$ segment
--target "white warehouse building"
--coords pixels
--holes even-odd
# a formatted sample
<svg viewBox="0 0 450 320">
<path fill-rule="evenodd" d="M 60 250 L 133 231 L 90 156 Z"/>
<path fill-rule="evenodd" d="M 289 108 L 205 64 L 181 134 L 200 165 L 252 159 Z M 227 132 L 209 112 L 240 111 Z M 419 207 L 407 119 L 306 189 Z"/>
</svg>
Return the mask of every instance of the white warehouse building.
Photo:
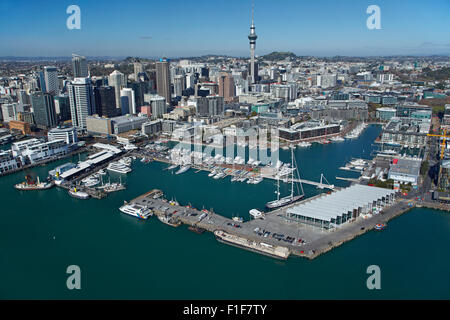
<svg viewBox="0 0 450 320">
<path fill-rule="evenodd" d="M 334 228 L 338 227 L 344 223 L 350 222 L 362 215 L 370 214 L 379 212 L 384 207 L 393 203 L 395 199 L 395 191 L 393 190 L 356 184 L 349 187 L 305 202 L 287 209 L 285 217 L 289 220 L 328 229 Z"/>
</svg>

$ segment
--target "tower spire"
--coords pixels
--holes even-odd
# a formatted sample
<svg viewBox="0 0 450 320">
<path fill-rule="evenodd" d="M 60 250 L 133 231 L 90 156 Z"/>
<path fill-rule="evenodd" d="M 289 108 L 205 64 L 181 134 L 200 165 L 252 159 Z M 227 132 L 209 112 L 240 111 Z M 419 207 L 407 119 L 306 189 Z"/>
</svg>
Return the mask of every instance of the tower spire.
<svg viewBox="0 0 450 320">
<path fill-rule="evenodd" d="M 254 21 L 254 0 L 252 0 L 252 20 L 250 29 L 250 33 L 248 37 L 248 38 L 250 42 L 250 74 L 251 84 L 253 84 L 256 82 L 257 74 L 257 67 L 255 64 L 255 51 L 257 35 L 256 36 Z"/>
</svg>

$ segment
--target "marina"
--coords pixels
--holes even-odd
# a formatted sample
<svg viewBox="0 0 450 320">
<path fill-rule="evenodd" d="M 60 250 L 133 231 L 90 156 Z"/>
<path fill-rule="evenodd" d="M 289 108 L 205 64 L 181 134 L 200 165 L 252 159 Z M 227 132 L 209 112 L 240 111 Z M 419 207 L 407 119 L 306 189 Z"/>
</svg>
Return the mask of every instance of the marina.
<svg viewBox="0 0 450 320">
<path fill-rule="evenodd" d="M 330 231 L 286 221 L 282 216 L 283 211 L 327 192 L 312 185 L 304 184 L 306 197 L 293 205 L 289 205 L 279 210 L 264 212 L 265 202 L 274 198 L 274 179 L 266 179 L 257 186 L 233 182 L 229 178 L 213 180 L 208 175 L 209 171 L 202 170 L 196 174 L 193 169 L 179 175 L 171 174 L 169 170 L 162 170 L 171 165 L 164 161 L 147 164 L 137 161 L 133 166 L 133 171 L 123 178 L 134 185 L 120 193 L 114 194 L 105 201 L 81 201 L 76 198 L 72 199 L 81 205 L 92 207 L 95 214 L 77 216 L 71 213 L 70 218 L 86 225 L 84 219 L 88 219 L 87 230 L 92 237 L 100 232 L 114 247 L 120 247 L 124 241 L 128 243 L 126 254 L 134 244 L 152 239 L 151 248 L 160 256 L 176 265 L 174 258 L 170 258 L 168 252 L 175 250 L 179 251 L 196 252 L 205 257 L 192 263 L 198 268 L 197 262 L 203 265 L 213 264 L 217 268 L 222 269 L 207 258 L 209 252 L 214 251 L 218 253 L 218 262 L 236 258 L 247 263 L 261 261 L 264 272 L 270 272 L 276 266 L 265 259 L 271 259 L 267 254 L 251 254 L 236 245 L 224 246 L 219 245 L 214 234 L 214 230 L 222 230 L 227 233 L 250 241 L 289 248 L 289 259 L 273 259 L 289 268 L 304 268 L 304 262 L 294 257 L 299 256 L 311 259 L 312 266 L 318 267 L 316 260 L 322 264 L 327 262 L 331 266 L 336 263 L 336 255 L 331 252 L 318 259 L 313 259 L 349 241 L 348 245 L 340 247 L 340 254 L 359 246 L 375 248 L 382 245 L 384 251 L 392 247 L 392 243 L 385 242 L 368 231 L 375 230 L 375 224 L 385 223 L 407 211 L 413 211 L 399 218 L 403 221 L 411 219 L 421 219 L 422 214 L 416 215 L 417 210 L 400 201 L 385 211 L 367 218 L 361 217 L 358 222 L 349 223 Z M 151 186 L 164 190 L 165 197 L 176 201 L 149 198 L 160 205 L 146 221 L 130 215 L 122 213 L 119 209 L 123 204 L 123 200 L 133 199 L 129 203 L 146 198 L 137 196 L 147 188 L 150 180 Z M 325 152 L 325 148 L 333 148 L 333 143 L 325 146 L 317 144 L 306 151 L 314 153 L 310 160 L 304 157 L 302 167 L 308 178 L 319 176 L 326 167 L 322 166 L 317 171 L 313 164 L 317 162 L 317 152 Z M 325 170 L 323 174 L 332 177 L 338 173 L 338 167 L 356 158 L 368 159 L 370 150 L 365 153 L 352 152 L 353 158 L 337 159 L 334 163 L 335 171 Z M 130 239 L 119 239 L 102 231 L 105 224 L 114 229 L 114 233 L 121 232 L 125 229 L 132 228 L 134 232 Z M 47 191 L 54 198 L 53 202 L 60 207 L 67 200 L 67 196 L 59 193 L 60 188 L 54 188 Z M 396 219 L 389 223 L 389 228 L 380 233 L 389 237 L 399 224 Z M 152 255 L 143 255 L 140 250 L 133 253 L 153 265 Z M 308 296 L 315 290 L 312 282 L 302 277 L 302 283 L 310 288 Z M 279 183 L 283 193 L 289 194 L 290 183 Z M 222 196 L 222 191 L 234 199 L 239 199 L 244 194 L 245 201 L 230 201 Z M 164 289 L 168 279 L 157 281 L 160 291 L 170 293 Z M 175 230 L 170 224 L 164 223 L 165 217 L 174 218 L 168 222 L 180 225 Z M 340 188 L 348 186 L 348 182 L 331 181 Z M 186 182 L 196 186 L 195 190 L 187 190 L 183 186 Z M 208 208 L 214 206 L 214 210 L 209 209 L 207 215 L 199 209 L 203 205 Z M 288 164 L 290 152 L 283 151 L 284 162 Z M 60 210 L 48 210 L 52 216 L 61 216 Z M 245 219 L 242 223 L 232 218 L 237 214 Z M 216 184 L 221 186 L 221 193 L 213 193 Z M 265 296 L 271 296 L 271 292 L 260 287 Z M 200 187 L 208 181 L 214 182 L 206 188 Z M 97 252 L 86 245 L 84 251 Z M 85 176 L 82 175 L 76 179 L 82 179 L 97 171 L 93 171 Z M 193 215 L 179 214 L 178 210 L 187 212 Z M 363 255 L 372 256 L 370 251 L 365 250 Z M 355 265 L 349 265 L 345 268 L 352 270 Z M 203 234 L 197 241 L 196 233 Z M 37 170 L 41 176 L 47 172 Z M 313 267 L 309 272 L 315 275 Z M 268 199 L 261 202 L 256 199 Z M 366 233 L 362 238 L 354 239 Z M 258 287 L 256 282 L 251 285 Z M 402 236 L 408 238 L 408 233 Z M 166 244 L 160 242 L 163 238 Z M 145 234 L 141 230 L 146 230 Z"/>
</svg>

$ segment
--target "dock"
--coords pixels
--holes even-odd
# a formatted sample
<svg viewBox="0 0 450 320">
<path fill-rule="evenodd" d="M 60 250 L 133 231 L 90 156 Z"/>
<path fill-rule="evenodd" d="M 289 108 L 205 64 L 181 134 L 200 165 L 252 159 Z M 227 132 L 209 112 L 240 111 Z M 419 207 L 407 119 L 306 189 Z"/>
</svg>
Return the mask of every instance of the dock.
<svg viewBox="0 0 450 320">
<path fill-rule="evenodd" d="M 155 189 L 140 195 L 128 203 L 147 207 L 164 223 L 174 226 L 184 224 L 192 230 L 208 231 L 214 234 L 216 239 L 223 243 L 277 259 L 286 259 L 292 255 L 312 259 L 365 233 L 374 229 L 375 225 L 379 223 L 385 223 L 417 206 L 428 206 L 424 203 L 417 203 L 410 200 L 398 199 L 391 205 L 386 207 L 379 213 L 368 218 L 359 217 L 334 229 L 328 230 L 321 229 L 314 226 L 304 225 L 287 220 L 285 216 L 286 209 L 321 198 L 323 193 L 271 211 L 265 212 L 262 219 L 251 219 L 244 222 L 239 222 L 216 213 L 211 210 L 200 210 L 188 205 L 182 205 L 175 201 L 171 201 L 164 198 L 162 191 Z M 443 210 L 440 207 L 435 209 Z"/>
</svg>

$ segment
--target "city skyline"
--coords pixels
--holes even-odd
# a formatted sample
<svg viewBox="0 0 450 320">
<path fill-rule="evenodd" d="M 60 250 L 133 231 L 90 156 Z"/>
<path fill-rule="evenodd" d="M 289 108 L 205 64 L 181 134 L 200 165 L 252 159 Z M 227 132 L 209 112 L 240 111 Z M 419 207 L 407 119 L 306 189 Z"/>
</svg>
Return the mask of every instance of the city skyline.
<svg viewBox="0 0 450 320">
<path fill-rule="evenodd" d="M 1 36 L 8 45 L 0 48 L 0 56 L 43 57 L 69 56 L 74 52 L 86 56 L 107 56 L 116 57 L 129 56 L 156 57 L 160 56 L 177 57 L 199 56 L 212 54 L 245 57 L 249 56 L 248 33 L 251 22 L 251 1 L 238 1 L 216 2 L 198 1 L 190 7 L 179 1 L 172 0 L 164 3 L 101 1 L 93 3 L 82 1 L 75 3 L 49 0 L 45 2 L 45 10 L 41 11 L 42 3 L 29 2 L 19 8 L 11 1 L 3 1 L 0 5 L 1 11 L 10 13 L 1 18 L 5 26 L 15 26 Z M 325 0 L 315 4 L 295 1 L 280 1 L 273 3 L 266 1 L 255 1 L 255 23 L 258 29 L 258 45 L 256 49 L 256 57 L 275 51 L 289 51 L 301 56 L 335 56 L 450 55 L 449 24 L 444 22 L 450 9 L 450 2 L 443 0 L 433 1 L 433 6 L 415 1 L 401 2 L 378 1 L 374 3 L 365 0 L 340 3 Z M 66 10 L 70 4 L 77 4 L 81 10 L 81 30 L 69 30 L 66 26 L 67 15 Z M 377 4 L 381 10 L 381 30 L 368 30 L 366 20 L 370 15 L 365 12 L 370 4 Z"/>
</svg>

